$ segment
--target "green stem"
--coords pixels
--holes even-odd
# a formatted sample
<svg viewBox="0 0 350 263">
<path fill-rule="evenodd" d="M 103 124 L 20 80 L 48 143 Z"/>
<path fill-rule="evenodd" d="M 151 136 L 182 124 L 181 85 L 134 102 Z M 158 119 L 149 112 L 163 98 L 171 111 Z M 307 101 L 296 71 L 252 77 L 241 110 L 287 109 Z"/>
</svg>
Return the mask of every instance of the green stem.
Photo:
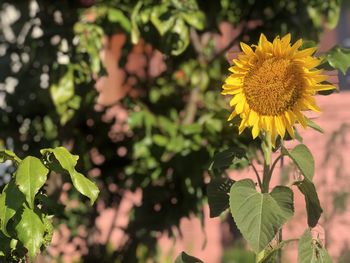
<svg viewBox="0 0 350 263">
<path fill-rule="evenodd" d="M 248 160 L 250 165 L 253 169 L 257 179 L 258 183 L 260 189 L 262 189 L 262 183 L 258 172 L 254 164 L 249 160 Z"/>
<path fill-rule="evenodd" d="M 262 192 L 264 193 L 268 193 L 269 191 L 269 186 L 272 176 L 274 170 L 276 165 L 277 165 L 278 161 L 282 158 L 283 155 L 281 154 L 275 159 L 270 169 L 270 165 L 264 164 L 264 172 L 263 183 L 263 187 Z"/>
</svg>

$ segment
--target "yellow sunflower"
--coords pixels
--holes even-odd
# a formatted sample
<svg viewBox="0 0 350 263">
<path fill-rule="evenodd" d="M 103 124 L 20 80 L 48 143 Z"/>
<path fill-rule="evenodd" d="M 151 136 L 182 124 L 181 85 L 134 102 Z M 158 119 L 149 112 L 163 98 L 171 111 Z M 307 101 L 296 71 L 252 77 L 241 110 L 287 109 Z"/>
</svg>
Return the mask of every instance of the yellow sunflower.
<svg viewBox="0 0 350 263">
<path fill-rule="evenodd" d="M 271 43 L 267 40 L 264 34 L 261 34 L 258 45 L 254 45 L 250 46 L 244 43 L 240 43 L 242 51 L 238 58 L 233 60 L 234 65 L 228 69 L 233 73 L 224 82 L 222 94 L 227 95 L 234 95 L 230 102 L 230 106 L 234 109 L 228 120 L 230 120 L 239 114 L 241 121 L 239 128 L 239 134 L 247 127 L 252 127 L 252 135 L 254 139 L 259 135 L 260 131 L 264 131 L 271 139 L 273 144 L 278 136 L 285 137 L 286 129 L 290 136 L 294 138 L 294 131 L 293 126 L 298 121 L 303 127 L 307 126 L 306 119 L 301 111 L 310 110 L 317 112 L 321 111 L 315 103 L 314 95 L 319 91 L 335 89 L 334 85 L 324 84 L 320 84 L 328 78 L 322 74 L 322 71 L 314 68 L 320 64 L 320 59 L 312 57 L 317 48 L 308 48 L 303 50 L 299 50 L 302 44 L 302 38 L 292 45 L 290 44 L 291 37 L 289 33 L 281 39 L 277 36 Z"/>
</svg>

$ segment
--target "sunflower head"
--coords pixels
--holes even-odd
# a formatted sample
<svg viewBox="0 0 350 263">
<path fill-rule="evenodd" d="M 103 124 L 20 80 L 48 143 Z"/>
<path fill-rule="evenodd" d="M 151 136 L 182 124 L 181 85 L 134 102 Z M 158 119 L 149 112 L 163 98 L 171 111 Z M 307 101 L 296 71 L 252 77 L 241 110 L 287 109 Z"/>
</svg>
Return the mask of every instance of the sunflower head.
<svg viewBox="0 0 350 263">
<path fill-rule="evenodd" d="M 228 120 L 230 120 L 239 114 L 241 121 L 238 132 L 242 133 L 245 128 L 252 127 L 252 132 L 253 138 L 257 137 L 261 131 L 265 132 L 271 139 L 272 143 L 275 142 L 277 135 L 284 137 L 287 131 L 292 138 L 295 138 L 293 126 L 296 122 L 300 123 L 303 127 L 307 126 L 306 119 L 302 112 L 308 110 L 319 112 L 320 111 L 315 102 L 314 95 L 319 91 L 335 89 L 334 85 L 322 84 L 327 78 L 321 71 L 315 68 L 321 63 L 320 59 L 312 57 L 317 48 L 308 48 L 300 51 L 302 43 L 301 39 L 296 42 L 292 45 L 290 42 L 291 38 L 290 33 L 282 38 L 278 36 L 270 43 L 262 33 L 258 45 L 250 46 L 241 42 L 242 53 L 238 55 L 238 58 L 233 60 L 234 65 L 229 68 L 231 74 L 224 82 L 222 94 L 233 96 L 229 103 L 233 110 Z"/>
</svg>

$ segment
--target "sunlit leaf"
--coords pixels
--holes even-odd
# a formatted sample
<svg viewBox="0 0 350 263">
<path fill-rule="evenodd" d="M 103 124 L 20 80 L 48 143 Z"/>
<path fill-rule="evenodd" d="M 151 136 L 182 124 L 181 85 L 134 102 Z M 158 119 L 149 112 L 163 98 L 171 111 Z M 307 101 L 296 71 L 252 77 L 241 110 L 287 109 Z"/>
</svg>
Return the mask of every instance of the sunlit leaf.
<svg viewBox="0 0 350 263">
<path fill-rule="evenodd" d="M 2 192 L 0 196 L 0 226 L 1 230 L 5 235 L 9 236 L 9 235 L 6 228 L 9 221 L 16 213 L 22 205 L 25 199 L 23 193 L 19 190 L 14 181 L 10 181 L 5 187 Z"/>
<path fill-rule="evenodd" d="M 342 48 L 338 46 L 335 47 L 326 53 L 326 57 L 325 57 L 328 62 L 333 68 L 338 69 L 345 75 L 347 71 L 350 66 L 350 49 Z"/>
<path fill-rule="evenodd" d="M 95 183 L 91 181 L 83 175 L 76 171 L 75 167 L 79 158 L 79 156 L 71 154 L 68 150 L 63 147 L 59 147 L 52 149 L 44 149 L 40 151 L 44 155 L 49 152 L 49 153 L 53 153 L 60 165 L 70 176 L 73 184 L 76 189 L 82 194 L 86 196 L 90 199 L 90 203 L 93 204 L 97 198 L 99 193 L 99 190 Z"/>
<path fill-rule="evenodd" d="M 32 210 L 25 205 L 22 214 L 20 220 L 15 227 L 18 239 L 23 243 L 24 247 L 28 249 L 29 256 L 32 258 L 38 253 L 41 246 L 43 242 L 43 240 L 45 229 L 44 225 L 42 221 L 38 215 Z"/>
<path fill-rule="evenodd" d="M 28 156 L 20 163 L 16 172 L 15 179 L 17 185 L 20 191 L 24 194 L 29 205 L 34 210 L 34 202 L 35 196 L 38 192 L 40 188 L 44 185 L 47 179 L 48 170 L 38 158 L 30 156 Z"/>
</svg>

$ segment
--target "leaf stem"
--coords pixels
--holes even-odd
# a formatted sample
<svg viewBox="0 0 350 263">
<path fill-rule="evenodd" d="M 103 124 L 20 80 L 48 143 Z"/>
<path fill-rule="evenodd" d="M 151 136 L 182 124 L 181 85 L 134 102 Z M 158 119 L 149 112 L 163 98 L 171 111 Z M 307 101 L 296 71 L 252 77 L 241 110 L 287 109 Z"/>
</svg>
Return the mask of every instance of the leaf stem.
<svg viewBox="0 0 350 263">
<path fill-rule="evenodd" d="M 248 160 L 250 165 L 253 169 L 257 179 L 258 183 L 260 189 L 262 189 L 262 182 L 259 174 L 254 164 L 249 160 Z"/>
<path fill-rule="evenodd" d="M 263 183 L 263 187 L 262 192 L 264 193 L 268 193 L 269 191 L 269 186 L 274 169 L 278 162 L 283 156 L 282 154 L 275 159 L 271 167 L 265 163 L 264 166 L 264 172 Z"/>
</svg>

